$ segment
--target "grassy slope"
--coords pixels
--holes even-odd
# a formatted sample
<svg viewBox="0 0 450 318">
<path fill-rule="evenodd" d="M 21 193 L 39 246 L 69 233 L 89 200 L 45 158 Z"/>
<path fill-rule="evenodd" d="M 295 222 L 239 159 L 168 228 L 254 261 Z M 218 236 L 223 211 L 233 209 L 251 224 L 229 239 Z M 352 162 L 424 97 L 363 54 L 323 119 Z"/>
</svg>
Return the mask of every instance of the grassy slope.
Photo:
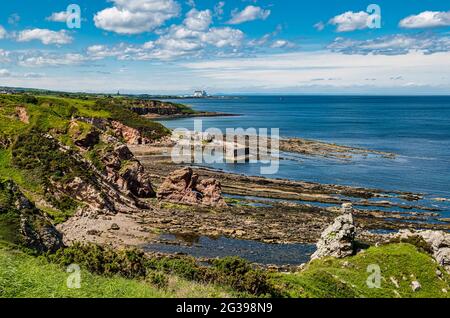
<svg viewBox="0 0 450 318">
<path fill-rule="evenodd" d="M 43 259 L 30 256 L 21 252 L 11 250 L 7 248 L 0 248 L 0 297 L 7 298 L 67 298 L 71 297 L 80 298 L 98 298 L 107 297 L 118 298 L 191 297 L 227 297 L 231 295 L 224 289 L 209 285 L 204 285 L 190 282 L 174 277 L 170 277 L 168 287 L 160 289 L 147 282 L 116 277 L 105 277 L 94 275 L 82 270 L 81 275 L 81 289 L 68 289 L 65 283 L 70 274 L 66 273 L 62 267 L 48 263 Z"/>
<path fill-rule="evenodd" d="M 45 147 L 40 146 L 45 140 L 35 138 L 43 132 L 48 132 L 68 146 L 73 147 L 73 135 L 77 134 L 82 135 L 91 129 L 91 125 L 79 121 L 77 125 L 79 132 L 69 128 L 72 117 L 84 117 L 110 119 L 120 121 L 127 125 L 141 130 L 144 135 L 150 138 L 158 138 L 168 133 L 167 129 L 162 125 L 143 118 L 111 99 L 102 100 L 94 99 L 81 99 L 47 96 L 7 95 L 0 95 L 0 141 L 9 140 L 10 147 L 6 148 L 0 147 L 0 179 L 10 179 L 20 186 L 24 193 L 33 201 L 37 201 L 45 195 L 44 188 L 50 177 L 58 174 L 62 170 L 73 170 L 70 161 L 70 156 L 65 158 L 57 151 L 51 151 Z M 41 207 L 54 218 L 55 223 L 62 222 L 73 213 L 75 204 L 58 204 L 51 202 L 58 210 L 52 210 L 45 207 Z M 29 116 L 29 123 L 25 124 L 18 119 L 17 114 L 18 107 L 24 108 Z M 66 177 L 79 173 L 79 171 L 71 171 Z M 42 160 L 47 161 L 47 166 L 42 165 Z M 95 163 L 96 158 L 88 157 Z M 17 160 L 18 156 L 25 160 Z M 14 142 L 21 139 L 21 143 Z"/>
<path fill-rule="evenodd" d="M 276 279 L 289 293 L 290 297 L 317 297 L 348 298 L 363 297 L 367 298 L 416 297 L 449 297 L 450 294 L 443 293 L 442 289 L 449 290 L 449 277 L 445 273 L 443 279 L 439 279 L 436 274 L 438 266 L 429 255 L 419 252 L 414 246 L 407 244 L 391 244 L 380 247 L 372 247 L 363 253 L 356 256 L 340 260 L 334 259 L 317 260 L 308 265 L 306 269 L 300 273 L 289 275 L 277 275 Z M 368 288 L 366 281 L 371 273 L 367 273 L 367 267 L 372 264 L 378 264 L 381 269 L 381 288 Z M 413 280 L 419 281 L 422 286 L 421 291 L 413 292 L 410 285 Z M 398 289 L 391 280 L 391 276 L 399 283 Z M 445 272 L 441 267 L 440 272 Z"/>
</svg>

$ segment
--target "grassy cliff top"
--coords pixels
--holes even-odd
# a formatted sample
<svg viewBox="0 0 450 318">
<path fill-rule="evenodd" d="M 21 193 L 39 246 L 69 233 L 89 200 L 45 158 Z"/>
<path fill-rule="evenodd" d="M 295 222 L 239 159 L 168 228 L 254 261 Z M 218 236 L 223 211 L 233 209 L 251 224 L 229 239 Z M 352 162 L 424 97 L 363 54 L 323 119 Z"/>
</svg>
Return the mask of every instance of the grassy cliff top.
<svg viewBox="0 0 450 318">
<path fill-rule="evenodd" d="M 378 247 L 372 247 L 355 256 L 343 259 L 328 258 L 313 261 L 300 273 L 285 275 L 278 275 L 274 278 L 291 297 L 336 298 L 424 298 L 450 297 L 450 293 L 446 293 L 442 290 L 450 291 L 449 276 L 434 260 L 431 256 L 418 250 L 415 246 L 408 244 L 390 244 Z M 378 286 L 374 284 L 368 286 L 367 282 L 376 283 L 374 273 L 378 266 L 381 275 Z M 417 291 L 413 291 L 411 285 L 413 281 L 420 282 L 421 288 Z M 441 273 L 440 278 L 437 273 Z"/>
</svg>

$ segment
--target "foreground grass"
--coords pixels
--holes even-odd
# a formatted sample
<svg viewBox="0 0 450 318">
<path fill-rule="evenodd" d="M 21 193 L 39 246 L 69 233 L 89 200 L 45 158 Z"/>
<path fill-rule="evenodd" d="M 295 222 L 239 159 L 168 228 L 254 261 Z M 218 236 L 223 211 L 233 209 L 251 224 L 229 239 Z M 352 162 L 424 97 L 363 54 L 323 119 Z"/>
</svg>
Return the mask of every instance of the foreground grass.
<svg viewBox="0 0 450 318">
<path fill-rule="evenodd" d="M 450 297 L 450 293 L 446 293 L 442 290 L 449 290 L 449 278 L 444 269 L 440 268 L 430 256 L 418 250 L 415 246 L 408 244 L 390 244 L 385 246 L 371 248 L 356 256 L 344 259 L 331 259 L 317 260 L 310 263 L 305 270 L 299 273 L 286 275 L 276 275 L 274 279 L 287 291 L 290 297 L 337 298 L 390 298 L 394 297 L 411 298 L 427 298 Z M 373 272 L 367 269 L 371 265 L 378 265 L 381 271 L 380 288 L 368 288 L 367 280 Z M 420 290 L 414 292 L 411 287 L 411 281 L 418 281 L 422 286 Z M 441 278 L 437 274 L 438 270 L 442 273 Z"/>
<path fill-rule="evenodd" d="M 159 288 L 146 281 L 133 280 L 117 277 L 109 278 L 91 274 L 83 269 L 81 273 L 81 289 L 69 289 L 66 282 L 70 274 L 65 272 L 64 268 L 54 264 L 50 264 L 44 259 L 31 256 L 19 251 L 0 247 L 0 298 L 7 298 L 123 298 L 168 298 L 175 297 L 179 298 L 196 297 L 227 297 L 232 296 L 227 290 L 211 285 L 193 283 L 176 277 L 169 277 L 167 287 Z"/>
</svg>

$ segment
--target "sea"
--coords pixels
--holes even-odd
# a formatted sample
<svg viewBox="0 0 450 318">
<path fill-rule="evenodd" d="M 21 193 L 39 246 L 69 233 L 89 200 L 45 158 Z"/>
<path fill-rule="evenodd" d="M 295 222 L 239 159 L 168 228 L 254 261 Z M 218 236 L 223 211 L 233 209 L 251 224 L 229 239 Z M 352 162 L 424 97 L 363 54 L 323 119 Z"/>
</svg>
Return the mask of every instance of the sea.
<svg viewBox="0 0 450 318">
<path fill-rule="evenodd" d="M 194 129 L 194 120 L 202 119 L 203 129 L 213 127 L 218 128 L 225 132 L 225 128 L 279 128 L 281 137 L 299 137 L 393 153 L 397 155 L 395 159 L 389 159 L 373 156 L 356 158 L 352 160 L 343 160 L 313 157 L 297 157 L 293 160 L 283 160 L 277 173 L 271 177 L 327 183 L 416 192 L 439 197 L 450 198 L 450 97 L 434 96 L 427 97 L 409 96 L 243 96 L 239 97 L 175 100 L 174 102 L 183 103 L 199 111 L 221 112 L 239 115 L 231 117 L 190 118 L 161 121 L 168 128 L 181 128 Z M 250 164 L 226 164 L 219 166 L 214 167 L 233 172 L 251 175 L 260 175 L 260 169 Z"/>
<path fill-rule="evenodd" d="M 190 106 L 197 111 L 221 112 L 239 115 L 230 117 L 187 118 L 161 121 L 166 127 L 173 129 L 178 128 L 194 129 L 194 120 L 201 120 L 203 129 L 215 127 L 224 131 L 228 128 L 279 128 L 281 137 L 298 137 L 397 154 L 394 159 L 377 156 L 360 156 L 349 160 L 284 154 L 277 172 L 266 177 L 346 185 L 387 190 L 395 190 L 425 194 L 425 199 L 420 201 L 419 205 L 440 208 L 439 217 L 450 218 L 450 202 L 441 202 L 433 199 L 440 198 L 450 199 L 450 96 L 240 96 L 230 97 L 195 99 L 179 99 L 171 101 Z M 235 173 L 257 176 L 261 175 L 260 164 L 216 164 L 212 165 L 204 164 L 209 167 Z M 275 257 L 286 254 L 282 245 Z M 280 257 L 281 263 L 291 263 L 291 261 Z M 248 257 L 243 251 L 242 256 Z"/>
</svg>

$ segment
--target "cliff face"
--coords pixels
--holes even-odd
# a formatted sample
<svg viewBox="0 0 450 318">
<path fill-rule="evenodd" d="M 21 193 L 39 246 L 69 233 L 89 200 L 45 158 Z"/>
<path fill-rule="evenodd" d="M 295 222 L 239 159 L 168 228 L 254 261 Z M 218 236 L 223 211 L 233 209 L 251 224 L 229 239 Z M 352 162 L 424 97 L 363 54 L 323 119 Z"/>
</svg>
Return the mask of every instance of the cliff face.
<svg viewBox="0 0 450 318">
<path fill-rule="evenodd" d="M 61 234 L 55 228 L 48 217 L 40 210 L 27 198 L 23 194 L 15 183 L 11 181 L 0 181 L 0 240 L 4 240 L 16 244 L 22 245 L 40 252 L 55 251 L 63 246 Z"/>
<path fill-rule="evenodd" d="M 104 120 L 91 127 L 82 139 L 78 133 L 72 140 L 78 149 L 71 154 L 72 159 L 87 173 L 66 178 L 62 183 L 60 179 L 52 183 L 52 189 L 80 202 L 79 213 L 102 214 L 114 214 L 118 212 L 129 212 L 135 209 L 146 208 L 145 204 L 139 199 L 155 197 L 155 193 L 152 186 L 150 178 L 139 161 L 134 156 L 123 141 L 123 131 L 117 129 L 117 122 Z M 121 124 L 122 129 L 132 129 Z M 136 131 L 137 138 L 143 137 Z M 65 149 L 63 145 L 59 145 L 61 150 Z"/>
<path fill-rule="evenodd" d="M 165 128 L 158 124 L 142 118 L 119 104 L 114 104 L 114 100 L 83 100 L 60 98 L 38 97 L 31 100 L 22 95 L 0 96 L 0 180 L 13 180 L 17 185 L 12 189 L 20 195 L 22 189 L 36 202 L 38 207 L 48 211 L 48 220 L 58 223 L 63 222 L 73 215 L 112 215 L 120 212 L 131 213 L 137 210 L 150 208 L 141 200 L 156 196 L 149 176 L 141 164 L 128 149 L 127 144 L 150 143 L 166 134 Z M 29 226 L 30 222 L 23 221 L 22 229 L 28 233 L 26 237 L 34 237 L 33 241 L 39 241 L 42 235 L 35 231 L 36 227 Z"/>
</svg>

